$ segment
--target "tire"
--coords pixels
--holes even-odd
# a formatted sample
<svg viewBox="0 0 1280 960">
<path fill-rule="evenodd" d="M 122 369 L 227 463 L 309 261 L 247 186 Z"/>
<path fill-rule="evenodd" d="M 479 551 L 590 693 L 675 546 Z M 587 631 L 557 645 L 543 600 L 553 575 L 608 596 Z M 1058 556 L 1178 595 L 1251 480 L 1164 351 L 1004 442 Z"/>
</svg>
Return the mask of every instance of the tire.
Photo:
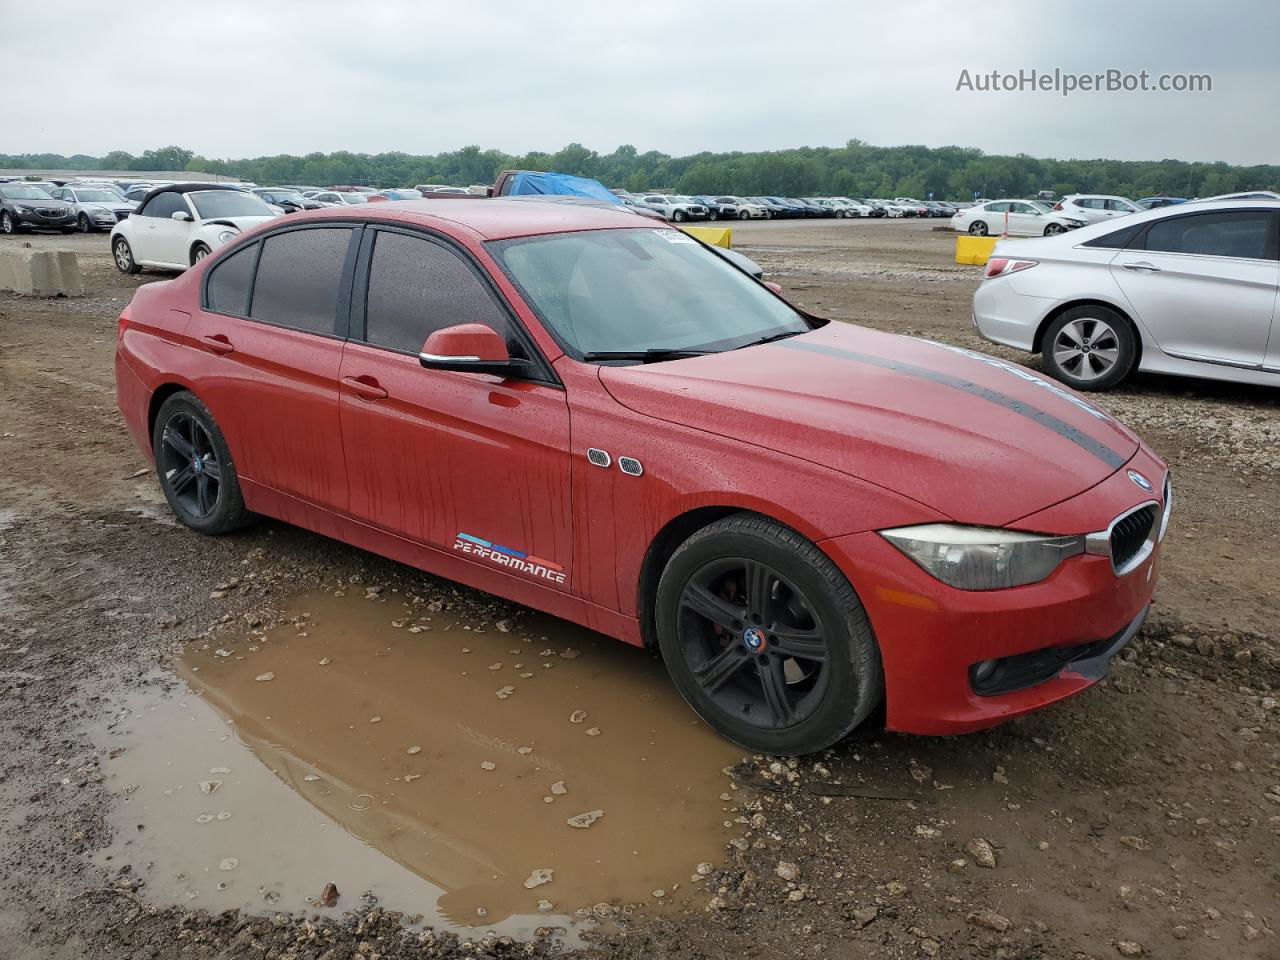
<svg viewBox="0 0 1280 960">
<path fill-rule="evenodd" d="M 749 219 L 750 215 L 748 211 L 743 210 L 739 212 L 738 217 L 739 220 L 745 220 Z"/>
<path fill-rule="evenodd" d="M 191 392 L 181 391 L 169 397 L 160 408 L 153 428 L 152 443 L 160 486 L 175 515 L 187 527 L 208 535 L 220 535 L 244 526 L 253 519 L 245 507 L 233 461 L 224 437 L 206 406 Z"/>
<path fill-rule="evenodd" d="M 141 268 L 134 260 L 130 246 L 126 238 L 118 235 L 112 243 L 112 257 L 120 273 L 132 275 L 140 272 Z"/>
<path fill-rule="evenodd" d="M 709 221 L 717 221 L 719 218 L 719 213 L 713 210 L 709 214 Z"/>
<path fill-rule="evenodd" d="M 12 214 L 8 211 L 4 211 L 0 216 L 0 232 L 6 235 L 15 235 L 19 230 L 19 226 Z"/>
<path fill-rule="evenodd" d="M 984 221 L 978 220 L 971 223 L 968 229 L 968 233 L 973 236 L 988 236 L 988 226 Z"/>
<path fill-rule="evenodd" d="M 93 231 L 93 226 L 86 213 L 81 213 L 77 219 L 77 226 L 80 232 L 87 234 Z"/>
<path fill-rule="evenodd" d="M 194 266 L 210 254 L 212 249 L 206 244 L 201 242 L 194 245 L 191 255 L 191 265 Z"/>
<path fill-rule="evenodd" d="M 1054 223 L 1050 223 L 1045 227 L 1044 236 L 1048 237 L 1052 236 L 1056 236 L 1064 233 L 1066 228 L 1060 224 Z"/>
<path fill-rule="evenodd" d="M 684 211 L 680 210 L 675 210 L 672 215 L 672 220 L 676 222 L 683 222 L 686 218 Z"/>
<path fill-rule="evenodd" d="M 1136 333 L 1126 317 L 1107 307 L 1088 305 L 1069 309 L 1053 320 L 1045 330 L 1042 341 L 1042 357 L 1044 369 L 1053 377 L 1078 390 L 1095 391 L 1110 389 L 1125 379 L 1136 365 L 1138 353 Z"/>
<path fill-rule="evenodd" d="M 883 672 L 878 648 L 862 605 L 849 582 L 824 553 L 793 530 L 757 514 L 739 512 L 697 531 L 674 552 L 660 579 L 655 605 L 659 646 L 675 687 L 700 717 L 727 739 L 749 750 L 794 756 L 822 750 L 845 737 L 874 710 L 882 698 Z M 758 592 L 768 600 L 752 598 L 751 582 L 769 585 Z"/>
</svg>

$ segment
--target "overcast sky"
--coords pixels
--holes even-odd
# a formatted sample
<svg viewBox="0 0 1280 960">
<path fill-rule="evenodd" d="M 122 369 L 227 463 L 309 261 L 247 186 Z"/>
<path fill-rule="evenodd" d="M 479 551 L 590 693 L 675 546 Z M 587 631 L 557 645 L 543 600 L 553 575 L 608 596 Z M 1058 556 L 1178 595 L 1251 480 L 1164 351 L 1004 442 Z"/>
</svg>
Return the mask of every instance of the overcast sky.
<svg viewBox="0 0 1280 960">
<path fill-rule="evenodd" d="M 1280 5 L 1273 0 L 1006 2 L 805 2 L 574 2 L 474 3 L 221 0 L 211 3 L 133 1 L 123 5 L 64 0 L 51 17 L 18 0 L 0 0 L 5 8 L 5 79 L 0 112 L 0 152 L 106 153 L 176 144 L 214 158 L 331 151 L 435 153 L 473 143 L 514 153 L 556 149 L 575 140 L 604 153 L 623 143 L 674 154 L 841 144 L 853 137 L 875 144 L 965 145 L 991 152 L 1044 156 L 1280 163 L 1276 99 L 1280 81 Z M 1082 73 L 1107 70 L 1211 74 L 1210 93 L 957 93 L 960 73 L 1055 69 Z"/>
</svg>

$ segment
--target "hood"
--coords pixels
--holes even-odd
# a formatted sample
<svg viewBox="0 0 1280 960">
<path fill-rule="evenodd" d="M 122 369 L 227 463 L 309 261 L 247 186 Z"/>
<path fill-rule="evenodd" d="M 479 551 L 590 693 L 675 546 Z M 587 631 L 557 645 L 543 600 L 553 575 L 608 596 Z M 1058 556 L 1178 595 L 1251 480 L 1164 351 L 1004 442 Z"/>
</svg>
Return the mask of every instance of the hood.
<svg viewBox="0 0 1280 960">
<path fill-rule="evenodd" d="M 245 216 L 209 218 L 200 222 L 204 225 L 224 225 L 236 228 L 242 231 L 246 231 L 258 225 L 276 219 L 272 216 Z"/>
<path fill-rule="evenodd" d="M 1129 460 L 1139 447 L 1135 435 L 1075 392 L 1030 370 L 976 352 L 836 322 L 811 333 L 778 342 L 717 354 L 655 364 L 599 368 L 603 385 L 618 402 L 645 415 L 744 441 L 832 468 L 905 495 L 962 523 L 1002 526 L 1092 488 Z"/>
</svg>

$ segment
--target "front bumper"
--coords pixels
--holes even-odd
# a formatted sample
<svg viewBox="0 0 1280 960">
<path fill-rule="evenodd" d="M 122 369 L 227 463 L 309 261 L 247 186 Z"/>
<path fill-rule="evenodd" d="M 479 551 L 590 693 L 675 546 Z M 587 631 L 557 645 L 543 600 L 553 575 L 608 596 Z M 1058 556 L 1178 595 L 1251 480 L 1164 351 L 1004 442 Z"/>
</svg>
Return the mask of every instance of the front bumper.
<svg viewBox="0 0 1280 960">
<path fill-rule="evenodd" d="M 978 592 L 957 590 L 937 581 L 878 534 L 870 531 L 827 540 L 821 544 L 858 591 L 878 642 L 884 666 L 887 728 L 896 731 L 932 735 L 957 734 L 986 728 L 1081 692 L 1104 676 L 1112 657 L 1137 633 L 1151 603 L 1157 580 L 1160 546 L 1124 576 L 1115 575 L 1110 557 L 1083 554 L 1066 560 L 1050 577 L 1039 583 L 1008 589 Z M 1122 469 L 1097 487 L 1015 526 L 1053 534 L 1104 529 L 1113 517 L 1142 500 Z M 1142 450 L 1129 464 L 1152 478 L 1166 476 L 1163 464 Z M 977 680 L 974 668 L 990 660 L 998 664 L 993 683 Z"/>
<path fill-rule="evenodd" d="M 74 225 L 76 221 L 76 215 L 70 211 L 60 216 L 47 216 L 37 211 L 29 211 L 23 212 L 19 211 L 13 214 L 16 223 L 21 225 L 37 227 L 57 228 Z"/>
</svg>

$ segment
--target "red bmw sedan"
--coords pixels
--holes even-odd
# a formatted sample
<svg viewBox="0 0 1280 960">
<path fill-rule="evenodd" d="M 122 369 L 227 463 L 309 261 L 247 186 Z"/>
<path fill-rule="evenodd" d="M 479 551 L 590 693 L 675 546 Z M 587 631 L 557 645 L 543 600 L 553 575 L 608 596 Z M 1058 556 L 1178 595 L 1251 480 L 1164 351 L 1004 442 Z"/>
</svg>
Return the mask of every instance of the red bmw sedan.
<svg viewBox="0 0 1280 960">
<path fill-rule="evenodd" d="M 636 645 L 658 644 L 676 687 L 696 712 L 729 739 L 752 750 L 795 755 L 830 746 L 880 708 L 888 729 L 934 735 L 975 730 L 1054 702 L 1092 685 L 1141 626 L 1151 601 L 1172 492 L 1165 464 L 1129 430 L 1077 394 L 1028 370 L 971 351 L 824 320 L 801 310 L 694 238 L 623 211 L 496 199 L 416 201 L 299 213 L 246 233 L 173 281 L 141 287 L 120 318 L 116 363 L 118 406 L 180 521 L 203 534 L 223 534 L 265 514 L 576 622 Z"/>
</svg>

